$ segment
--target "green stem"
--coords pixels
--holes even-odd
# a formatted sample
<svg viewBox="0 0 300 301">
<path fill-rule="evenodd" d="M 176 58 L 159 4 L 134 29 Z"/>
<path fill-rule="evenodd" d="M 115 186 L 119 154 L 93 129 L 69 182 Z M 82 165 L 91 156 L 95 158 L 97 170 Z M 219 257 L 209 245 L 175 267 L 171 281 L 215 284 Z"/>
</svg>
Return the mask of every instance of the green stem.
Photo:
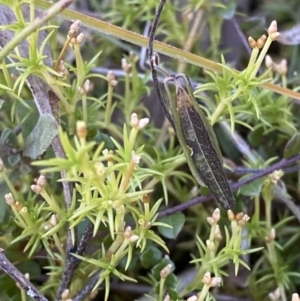
<svg viewBox="0 0 300 301">
<path fill-rule="evenodd" d="M 227 102 L 226 98 L 225 98 L 224 97 L 218 105 L 216 109 L 211 116 L 210 121 L 211 125 L 213 126 L 218 120 L 220 116 L 225 108 L 227 104 Z M 224 98 L 225 100 L 224 102 Z"/>
<path fill-rule="evenodd" d="M 266 41 L 264 46 L 263 47 L 255 64 L 256 65 L 251 75 L 251 78 L 254 78 L 256 75 L 263 61 L 272 42 L 272 40 L 269 36 Z"/>
<path fill-rule="evenodd" d="M 113 89 L 112 85 L 109 84 L 108 87 L 107 101 L 105 109 L 105 119 L 104 123 L 105 127 L 108 127 L 109 124 L 111 120 L 112 111 L 111 113 L 112 100 L 113 94 Z"/>
<path fill-rule="evenodd" d="M 159 291 L 159 295 L 158 299 L 159 301 L 163 301 L 164 299 L 164 286 L 166 278 L 160 278 Z"/>
<path fill-rule="evenodd" d="M 5 170 L 3 173 L 2 171 L 2 176 L 5 182 L 13 196 L 15 200 L 20 201 L 18 202 L 23 203 L 24 201 L 23 196 L 22 198 L 22 194 L 18 193 L 14 187 L 14 186 L 10 180 L 9 176 L 8 178 L 7 176 Z"/>
</svg>

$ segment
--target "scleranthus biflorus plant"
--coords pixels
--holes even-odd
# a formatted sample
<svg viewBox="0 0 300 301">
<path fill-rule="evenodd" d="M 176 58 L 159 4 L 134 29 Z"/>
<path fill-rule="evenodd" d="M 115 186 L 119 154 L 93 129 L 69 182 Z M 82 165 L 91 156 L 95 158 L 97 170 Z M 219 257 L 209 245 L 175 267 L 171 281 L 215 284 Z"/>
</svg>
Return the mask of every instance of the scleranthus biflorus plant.
<svg viewBox="0 0 300 301">
<path fill-rule="evenodd" d="M 147 46 L 148 40 L 137 34 L 142 21 L 148 26 L 153 21 L 156 2 L 137 1 L 121 6 L 115 0 L 101 6 L 100 18 L 94 18 L 66 8 L 73 1 L 63 0 L 53 4 L 40 0 L 34 2 L 0 1 L 0 94 L 0 270 L 0 300 L 95 300 L 131 300 L 146 297 L 150 300 L 212 300 L 224 297 L 258 300 L 300 300 L 295 293 L 299 288 L 298 247 L 300 214 L 297 205 L 299 158 L 298 105 L 287 96 L 299 98 L 299 93 L 289 89 L 292 85 L 288 75 L 289 66 L 284 58 L 280 64 L 267 55 L 265 71 L 262 64 L 271 44 L 279 35 L 276 22 L 272 22 L 266 34 L 257 39 L 249 38 L 250 56 L 244 70 L 239 73 L 226 64 L 226 52 L 219 49 L 222 26 L 228 16 L 237 13 L 235 5 L 190 0 L 183 4 L 181 16 L 177 1 L 166 3 L 157 30 L 165 41 L 176 44 L 179 48 L 153 41 L 153 50 L 181 60 L 162 61 L 155 66 L 176 81 L 174 87 L 182 92 L 180 100 L 169 84 L 165 113 L 171 112 L 170 124 L 165 121 L 157 100 L 151 93 L 152 84 L 143 55 L 120 40 L 124 39 L 136 45 Z M 207 146 L 197 131 L 198 123 L 186 123 L 178 117 L 178 105 L 185 106 L 186 112 L 200 114 L 192 120 L 203 120 L 209 136 L 216 130 L 216 139 L 225 157 L 226 185 L 234 194 L 237 209 L 227 211 L 216 209 L 208 188 L 198 186 L 186 163 L 197 152 L 189 145 L 184 145 L 187 136 L 196 137 L 202 148 Z M 205 28 L 209 29 L 211 45 L 206 53 L 200 46 Z M 66 31 L 54 16 L 76 19 Z M 170 70 L 188 74 L 176 78 Z M 89 34 L 81 25 L 97 29 Z M 201 82 L 194 94 L 198 99 L 194 99 L 191 89 Z M 105 41 L 97 32 L 104 32 L 109 39 Z M 201 75 L 196 65 L 208 70 Z M 201 161 L 210 155 L 205 151 Z M 131 30 L 114 26 L 113 22 Z M 220 60 L 219 64 L 207 59 Z M 162 84 L 163 76 L 156 80 Z M 186 79 L 185 86 L 179 79 Z M 112 71 L 112 65 L 120 67 Z M 179 120 L 181 126 L 173 126 Z"/>
</svg>

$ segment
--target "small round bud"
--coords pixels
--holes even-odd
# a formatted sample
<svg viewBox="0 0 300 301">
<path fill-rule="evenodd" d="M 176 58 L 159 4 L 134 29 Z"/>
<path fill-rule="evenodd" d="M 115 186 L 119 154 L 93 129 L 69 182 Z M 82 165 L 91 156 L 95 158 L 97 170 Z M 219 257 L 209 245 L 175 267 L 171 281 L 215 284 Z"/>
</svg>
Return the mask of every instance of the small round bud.
<svg viewBox="0 0 300 301">
<path fill-rule="evenodd" d="M 55 214 L 52 214 L 50 218 L 49 223 L 52 227 L 55 227 L 57 224 L 57 218 Z"/>
<path fill-rule="evenodd" d="M 161 278 L 167 278 L 167 276 L 171 273 L 172 265 L 173 264 L 168 264 L 166 267 L 161 270 L 160 275 Z"/>
<path fill-rule="evenodd" d="M 38 185 L 31 185 L 31 189 L 37 194 L 40 194 L 43 190 L 43 188 Z"/>
<path fill-rule="evenodd" d="M 68 289 L 65 289 L 61 295 L 61 297 L 64 301 L 65 300 L 69 297 L 69 293 L 70 293 Z"/>
<path fill-rule="evenodd" d="M 214 277 L 211 279 L 210 286 L 213 287 L 220 286 L 221 282 L 221 278 L 219 277 Z"/>
<path fill-rule="evenodd" d="M 228 210 L 227 213 L 228 218 L 230 221 L 234 221 L 235 220 L 235 216 L 232 210 Z"/>
<path fill-rule="evenodd" d="M 40 175 L 37 181 L 37 185 L 41 187 L 41 188 L 45 188 L 44 187 L 46 183 L 46 179 L 44 175 Z"/>
<path fill-rule="evenodd" d="M 139 124 L 139 120 L 136 113 L 132 113 L 131 116 L 130 124 L 133 128 L 137 128 Z"/>
<path fill-rule="evenodd" d="M 235 215 L 235 219 L 237 222 L 241 220 L 243 218 L 244 214 L 243 212 L 240 212 Z"/>
<path fill-rule="evenodd" d="M 130 236 L 132 237 L 129 238 L 129 242 L 132 243 L 133 243 L 139 239 L 139 236 L 134 234 Z"/>
<path fill-rule="evenodd" d="M 7 193 L 9 194 L 5 194 L 5 200 L 7 204 L 7 205 L 11 206 L 15 204 L 15 201 L 11 193 Z"/>
<path fill-rule="evenodd" d="M 280 290 L 278 287 L 276 290 L 268 294 L 268 298 L 269 297 L 271 301 L 275 301 L 279 300 L 280 296 Z"/>
<path fill-rule="evenodd" d="M 121 65 L 124 72 L 129 73 L 131 72 L 132 68 L 131 64 L 128 64 L 127 60 L 124 58 L 121 60 Z"/>
<path fill-rule="evenodd" d="M 270 55 L 266 55 L 265 60 L 265 64 L 267 68 L 273 68 L 273 64 L 274 64 L 272 59 Z"/>
<path fill-rule="evenodd" d="M 136 155 L 134 151 L 132 151 L 132 159 L 135 164 L 138 165 L 140 162 L 141 157 L 137 155 Z"/>
<path fill-rule="evenodd" d="M 257 48 L 260 49 L 264 46 L 267 39 L 267 36 L 266 35 L 262 35 L 257 41 Z"/>
<path fill-rule="evenodd" d="M 90 91 L 91 84 L 89 79 L 86 79 L 83 85 L 83 88 L 86 94 Z"/>
<path fill-rule="evenodd" d="M 267 31 L 268 31 L 269 36 L 270 35 L 277 32 L 278 31 L 277 27 L 277 23 L 274 19 L 274 21 L 272 21 Z"/>
<path fill-rule="evenodd" d="M 163 301 L 170 301 L 171 300 L 169 294 L 167 294 L 164 299 Z"/>
<path fill-rule="evenodd" d="M 273 228 L 272 228 L 269 235 L 272 240 L 275 240 L 276 236 L 276 230 Z"/>
<path fill-rule="evenodd" d="M 292 294 L 292 300 L 290 301 L 300 301 L 299 295 L 297 293 L 293 293 L 295 294 Z"/>
<path fill-rule="evenodd" d="M 220 209 L 218 208 L 216 208 L 213 213 L 212 216 L 212 217 L 217 223 L 220 219 Z"/>
<path fill-rule="evenodd" d="M 72 38 L 77 36 L 81 25 L 83 23 L 79 20 L 77 20 L 71 24 L 70 29 L 68 33 L 69 37 L 73 37 Z"/>
<path fill-rule="evenodd" d="M 209 216 L 209 217 L 206 218 L 208 223 L 210 224 L 208 225 L 212 225 L 211 226 L 215 224 L 216 223 L 214 219 L 213 218 Z"/>
<path fill-rule="evenodd" d="M 76 134 L 78 138 L 83 138 L 84 140 L 87 136 L 87 130 L 86 123 L 83 121 L 77 121 L 76 126 Z"/>
<path fill-rule="evenodd" d="M 190 297 L 186 300 L 189 301 L 197 301 L 198 299 L 196 295 L 194 295 Z"/>
<path fill-rule="evenodd" d="M 84 34 L 82 33 L 80 33 L 76 38 L 76 43 L 78 44 L 82 44 L 84 38 Z"/>
<path fill-rule="evenodd" d="M 109 82 L 116 79 L 115 75 L 113 71 L 109 71 L 106 77 L 108 81 Z"/>
<path fill-rule="evenodd" d="M 276 32 L 268 36 L 271 38 L 272 41 L 278 40 L 277 39 L 280 35 L 280 33 L 278 32 Z"/>
<path fill-rule="evenodd" d="M 27 280 L 30 280 L 30 274 L 29 273 L 25 273 L 24 275 Z"/>
<path fill-rule="evenodd" d="M 132 228 L 129 226 L 127 226 L 124 232 L 124 234 L 125 238 L 129 239 L 132 235 Z"/>
<path fill-rule="evenodd" d="M 248 38 L 248 42 L 250 46 L 252 49 L 257 47 L 257 43 L 255 39 L 253 39 L 250 35 Z"/>
<path fill-rule="evenodd" d="M 279 69 L 278 71 L 280 75 L 286 75 L 288 70 L 287 65 L 287 61 L 286 59 L 282 59 L 279 65 Z"/>
<path fill-rule="evenodd" d="M 139 129 L 139 130 L 144 128 L 149 122 L 149 118 L 143 118 L 139 120 L 137 128 Z"/>
</svg>

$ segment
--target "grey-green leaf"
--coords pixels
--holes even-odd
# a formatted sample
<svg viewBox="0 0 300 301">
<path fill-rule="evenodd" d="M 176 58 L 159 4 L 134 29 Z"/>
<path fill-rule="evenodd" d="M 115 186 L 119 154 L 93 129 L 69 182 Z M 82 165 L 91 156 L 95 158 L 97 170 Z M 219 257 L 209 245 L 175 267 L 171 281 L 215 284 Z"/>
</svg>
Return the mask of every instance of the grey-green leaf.
<svg viewBox="0 0 300 301">
<path fill-rule="evenodd" d="M 50 145 L 55 137 L 57 136 L 58 132 L 58 127 L 57 123 L 55 119 L 51 114 L 45 114 L 40 116 L 38 121 L 35 127 L 26 139 L 23 151 L 23 154 L 28 157 L 35 159 L 44 153 Z"/>
<path fill-rule="evenodd" d="M 299 154 L 300 150 L 300 133 L 298 132 L 296 133 L 295 133 L 293 137 L 289 140 L 284 149 L 284 154 L 283 152 L 284 158 L 288 159 L 298 154 Z"/>
<path fill-rule="evenodd" d="M 261 192 L 262 187 L 264 183 L 264 179 L 266 178 L 260 178 L 255 180 L 250 183 L 245 185 L 239 189 L 239 193 L 246 196 L 259 196 Z M 246 175 L 242 177 L 238 180 L 240 181 L 251 176 L 252 175 Z"/>
<path fill-rule="evenodd" d="M 173 227 L 171 228 L 164 227 L 162 226 L 158 226 L 158 231 L 165 237 L 171 239 L 175 239 L 181 230 L 185 222 L 185 216 L 183 213 L 179 212 L 172 215 L 164 217 L 160 219 L 159 218 L 159 222 L 163 222 Z"/>
</svg>

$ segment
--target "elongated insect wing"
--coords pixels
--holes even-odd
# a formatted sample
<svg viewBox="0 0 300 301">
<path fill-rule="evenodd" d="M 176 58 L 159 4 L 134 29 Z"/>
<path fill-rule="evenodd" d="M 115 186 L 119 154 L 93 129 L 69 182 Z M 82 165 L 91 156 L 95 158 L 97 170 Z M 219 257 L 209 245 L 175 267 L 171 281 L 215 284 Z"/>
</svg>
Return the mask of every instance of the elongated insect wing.
<svg viewBox="0 0 300 301">
<path fill-rule="evenodd" d="M 203 113 L 199 114 L 194 105 L 189 95 L 182 86 L 178 84 L 176 88 L 177 104 L 182 135 L 185 143 L 191 150 L 191 154 L 190 155 L 193 161 L 195 167 L 204 184 L 208 187 L 220 205 L 226 209 L 233 209 L 235 206 L 235 200 L 232 194 L 230 187 L 223 169 L 222 161 L 218 152 L 210 135 L 211 132 L 204 120 L 205 117 Z"/>
<path fill-rule="evenodd" d="M 173 123 L 171 123 L 178 139 L 184 154 L 186 158 L 191 172 L 196 181 L 202 186 L 206 186 L 199 173 L 191 157 L 191 154 L 192 150 L 186 145 L 185 140 L 183 136 L 182 130 L 180 122 L 180 119 L 178 111 L 176 98 L 177 98 L 176 94 L 173 96 L 170 91 L 168 85 L 169 81 L 170 82 L 176 83 L 174 81 L 175 77 L 169 77 L 164 80 L 165 99 L 168 99 L 170 113 L 173 119 Z"/>
</svg>

